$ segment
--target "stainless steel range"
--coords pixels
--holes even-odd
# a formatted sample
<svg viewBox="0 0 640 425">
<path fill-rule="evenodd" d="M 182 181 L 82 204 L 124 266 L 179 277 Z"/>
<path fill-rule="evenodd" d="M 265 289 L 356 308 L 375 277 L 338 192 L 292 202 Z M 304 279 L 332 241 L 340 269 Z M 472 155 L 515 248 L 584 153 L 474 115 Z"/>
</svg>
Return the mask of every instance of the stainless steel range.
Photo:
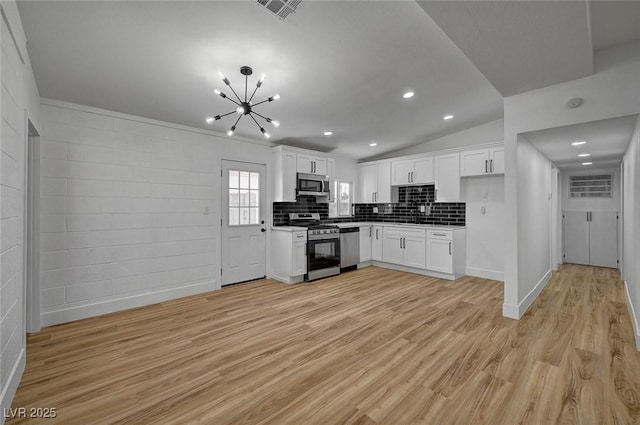
<svg viewBox="0 0 640 425">
<path fill-rule="evenodd" d="M 340 272 L 340 235 L 338 226 L 329 224 L 319 224 L 320 219 L 320 215 L 316 213 L 289 213 L 289 225 L 307 227 L 307 273 L 304 277 L 305 281 L 310 281 L 339 274 Z"/>
</svg>

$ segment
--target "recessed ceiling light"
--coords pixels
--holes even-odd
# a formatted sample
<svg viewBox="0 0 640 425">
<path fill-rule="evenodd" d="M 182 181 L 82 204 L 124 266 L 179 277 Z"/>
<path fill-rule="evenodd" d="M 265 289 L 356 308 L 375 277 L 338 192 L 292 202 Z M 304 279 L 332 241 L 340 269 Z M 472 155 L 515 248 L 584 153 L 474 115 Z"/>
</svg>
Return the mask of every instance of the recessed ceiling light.
<svg viewBox="0 0 640 425">
<path fill-rule="evenodd" d="M 377 146 L 377 143 L 376 142 L 371 142 L 373 143 L 369 143 L 370 148 L 371 147 L 373 147 Z"/>
<path fill-rule="evenodd" d="M 586 165 L 592 165 L 592 162 L 583 162 L 582 164 L 583 166 Z"/>
<path fill-rule="evenodd" d="M 584 154 L 579 154 L 578 157 L 588 157 L 592 155 L 588 153 L 582 153 Z"/>
<path fill-rule="evenodd" d="M 578 146 L 583 145 L 587 143 L 586 141 L 576 141 L 571 143 L 573 147 L 574 146 Z"/>
<path fill-rule="evenodd" d="M 442 118 L 445 120 L 450 120 L 454 118 L 454 116 L 449 114 L 450 115 L 446 115 Z"/>
<path fill-rule="evenodd" d="M 334 133 L 331 131 L 324 131 L 324 136 L 330 136 Z"/>
<path fill-rule="evenodd" d="M 403 98 L 407 99 L 411 98 L 416 94 L 412 91 L 409 91 L 403 94 Z"/>
</svg>

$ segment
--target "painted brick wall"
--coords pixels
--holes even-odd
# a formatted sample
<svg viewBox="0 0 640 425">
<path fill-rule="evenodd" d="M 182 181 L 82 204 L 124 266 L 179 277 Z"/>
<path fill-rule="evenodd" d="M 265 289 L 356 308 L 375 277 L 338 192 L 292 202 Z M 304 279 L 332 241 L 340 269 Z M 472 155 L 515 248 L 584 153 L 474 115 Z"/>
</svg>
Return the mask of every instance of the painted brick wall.
<svg viewBox="0 0 640 425">
<path fill-rule="evenodd" d="M 0 319 L 0 388 L 2 410 L 10 406 L 25 365 L 25 323 L 23 318 L 24 306 L 24 208 L 26 121 L 27 117 L 39 128 L 38 111 L 39 107 L 38 94 L 26 49 L 26 43 L 17 7 L 14 1 L 1 1 L 2 12 L 0 35 L 1 52 L 0 67 L 1 72 L 0 145 L 1 156 L 0 161 Z M 4 422 L 4 417 L 0 417 L 0 423 Z"/>
<path fill-rule="evenodd" d="M 261 162 L 270 157 L 269 147 L 189 131 L 138 118 L 45 100 L 42 109 L 44 133 L 41 146 L 41 257 L 40 275 L 43 325 L 53 324 L 215 289 L 219 280 L 220 196 L 220 167 L 222 158 L 253 160 Z"/>
</svg>

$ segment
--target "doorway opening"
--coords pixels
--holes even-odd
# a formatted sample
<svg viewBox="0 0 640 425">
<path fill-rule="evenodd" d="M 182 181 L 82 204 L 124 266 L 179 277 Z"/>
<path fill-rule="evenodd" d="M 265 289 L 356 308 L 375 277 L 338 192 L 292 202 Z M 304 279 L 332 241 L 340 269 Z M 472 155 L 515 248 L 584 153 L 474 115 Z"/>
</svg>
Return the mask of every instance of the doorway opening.
<svg viewBox="0 0 640 425">
<path fill-rule="evenodd" d="M 40 290 L 39 275 L 40 219 L 39 214 L 40 182 L 40 135 L 31 121 L 27 119 L 27 139 L 25 149 L 26 166 L 25 171 L 25 220 L 24 271 L 25 281 L 23 299 L 23 306 L 25 329 L 25 333 L 34 333 L 40 331 Z"/>
</svg>

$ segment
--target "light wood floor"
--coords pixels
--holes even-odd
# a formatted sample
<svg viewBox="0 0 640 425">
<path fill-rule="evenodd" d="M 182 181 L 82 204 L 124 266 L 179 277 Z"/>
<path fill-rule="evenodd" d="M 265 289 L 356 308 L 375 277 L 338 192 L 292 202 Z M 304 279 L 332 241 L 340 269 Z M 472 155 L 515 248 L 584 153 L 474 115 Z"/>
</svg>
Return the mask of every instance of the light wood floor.
<svg viewBox="0 0 640 425">
<path fill-rule="evenodd" d="M 640 354 L 636 352 L 622 284 L 614 270 L 566 265 L 554 278 L 520 322 L 501 317 L 503 283 L 468 277 L 452 282 L 372 267 L 312 283 L 289 286 L 268 279 L 227 288 L 220 291 L 48 328 L 28 339 L 26 370 L 12 407 L 56 407 L 58 418 L 40 423 L 87 424 L 387 424 L 490 425 L 541 424 L 620 425 L 640 423 Z"/>
</svg>

